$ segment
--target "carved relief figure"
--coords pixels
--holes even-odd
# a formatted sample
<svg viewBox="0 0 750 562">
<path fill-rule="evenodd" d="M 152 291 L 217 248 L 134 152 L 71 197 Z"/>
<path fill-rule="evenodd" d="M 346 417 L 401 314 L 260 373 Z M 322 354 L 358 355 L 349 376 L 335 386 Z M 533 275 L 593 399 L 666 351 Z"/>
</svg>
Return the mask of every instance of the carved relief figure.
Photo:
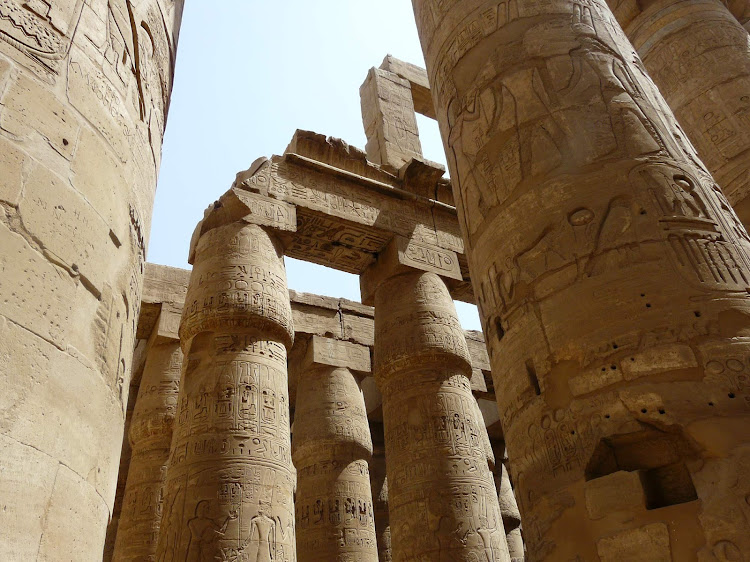
<svg viewBox="0 0 750 562">
<path fill-rule="evenodd" d="M 237 512 L 232 512 L 226 517 L 222 523 L 218 523 L 213 519 L 209 517 L 210 509 L 210 500 L 200 500 L 197 504 L 195 510 L 195 517 L 189 520 L 187 526 L 190 534 L 186 556 L 186 562 L 202 562 L 207 559 L 211 550 L 207 550 L 211 544 L 223 536 L 226 531 L 229 521 L 237 518 Z"/>
</svg>

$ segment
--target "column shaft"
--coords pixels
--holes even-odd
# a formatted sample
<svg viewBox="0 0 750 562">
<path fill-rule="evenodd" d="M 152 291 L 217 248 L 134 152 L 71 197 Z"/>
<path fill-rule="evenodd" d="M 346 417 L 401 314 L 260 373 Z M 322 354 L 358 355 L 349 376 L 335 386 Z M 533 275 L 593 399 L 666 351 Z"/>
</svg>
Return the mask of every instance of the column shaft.
<svg viewBox="0 0 750 562">
<path fill-rule="evenodd" d="M 172 436 L 172 427 L 177 408 L 178 390 L 183 356 L 178 339 L 150 346 L 147 357 L 130 426 L 129 435 L 132 451 L 113 557 L 115 562 L 152 560 L 155 556 L 162 513 L 164 486 Z"/>
<path fill-rule="evenodd" d="M 313 363 L 300 374 L 297 390 L 293 447 L 293 457 L 298 473 L 298 485 L 296 497 L 297 549 L 299 562 L 314 562 L 320 559 L 335 562 L 377 562 L 378 558 L 368 463 L 372 453 L 372 445 L 363 396 L 356 379 L 348 368 Z M 369 350 L 362 348 L 366 352 L 369 364 Z"/>
<path fill-rule="evenodd" d="M 295 560 L 293 497 L 295 477 L 290 455 L 290 435 L 286 357 L 294 335 L 282 251 L 272 235 L 262 227 L 238 221 L 199 232 L 180 331 L 181 342 L 185 355 L 169 465 L 157 557 L 161 560 L 220 560 L 247 559 L 255 561 Z M 204 224 L 221 218 L 228 206 L 219 204 L 204 218 Z"/>
<path fill-rule="evenodd" d="M 744 224 L 750 224 L 750 51 L 747 32 L 720 0 L 659 0 L 645 4 L 643 11 L 638 10 L 632 19 L 623 17 L 621 23 L 651 76 L 700 156 Z"/>
<path fill-rule="evenodd" d="M 411 272 L 388 278 L 375 291 L 375 376 L 382 391 L 392 552 L 394 561 L 423 559 L 440 560 L 508 560 L 504 534 L 494 482 L 488 466 L 486 449 L 480 431 L 483 424 L 470 389 L 471 368 L 464 336 L 456 315 L 454 304 L 442 279 L 433 273 Z"/>
<path fill-rule="evenodd" d="M 377 536 L 378 556 L 379 562 L 392 562 L 390 526 L 388 504 L 388 488 L 386 471 L 385 452 L 383 437 L 383 428 L 381 423 L 371 422 L 370 426 L 373 439 L 373 454 L 370 464 L 370 473 L 372 494 L 374 510 L 375 528 Z"/>
<path fill-rule="evenodd" d="M 748 236 L 712 179 L 691 155 L 663 98 L 645 74 L 635 52 L 604 1 L 492 2 L 481 0 L 433 2 L 414 0 L 415 12 L 465 239 L 470 271 L 489 348 L 496 393 L 522 516 L 528 557 L 534 560 L 696 560 L 750 549 L 747 519 L 736 515 L 746 508 L 749 429 L 746 407 L 750 324 Z"/>
<path fill-rule="evenodd" d="M 0 377 L 0 451 L 0 495 L 4 500 L 0 516 L 0 560 L 70 559 L 91 560 L 102 556 L 107 524 L 112 513 L 142 281 L 163 134 L 171 90 L 182 0 L 111 1 L 107 2 L 5 0 L 0 8 L 0 258 L 2 265 L 0 293 Z"/>
</svg>

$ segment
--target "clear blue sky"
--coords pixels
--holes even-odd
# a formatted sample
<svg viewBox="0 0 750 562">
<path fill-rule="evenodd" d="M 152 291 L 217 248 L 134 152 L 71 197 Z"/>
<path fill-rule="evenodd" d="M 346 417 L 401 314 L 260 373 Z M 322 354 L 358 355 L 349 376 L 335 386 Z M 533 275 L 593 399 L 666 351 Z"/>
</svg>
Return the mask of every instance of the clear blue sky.
<svg viewBox="0 0 750 562">
<path fill-rule="evenodd" d="M 424 67 L 410 0 L 382 0 L 376 3 L 347 0 L 287 0 L 275 2 L 256 0 L 225 0 L 218 2 L 187 0 L 180 34 L 175 81 L 165 139 L 148 254 L 149 261 L 179 267 L 189 267 L 186 260 L 190 236 L 204 209 L 229 188 L 237 172 L 245 169 L 258 157 L 282 153 L 297 128 L 341 138 L 359 148 L 365 147 L 358 91 L 370 67 L 380 65 L 386 53 Z M 356 276 L 287 258 L 288 285 L 295 290 L 359 300 L 359 282 Z M 425 157 L 445 164 L 436 122 L 419 117 L 419 126 Z M 481 329 L 475 307 L 457 302 L 462 323 L 466 329 Z"/>
</svg>

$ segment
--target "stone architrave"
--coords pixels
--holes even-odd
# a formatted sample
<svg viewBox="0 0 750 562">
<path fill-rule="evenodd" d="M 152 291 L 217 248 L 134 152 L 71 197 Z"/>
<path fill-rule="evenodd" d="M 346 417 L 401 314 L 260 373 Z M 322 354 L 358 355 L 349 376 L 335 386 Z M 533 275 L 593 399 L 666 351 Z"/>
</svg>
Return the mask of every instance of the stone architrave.
<svg viewBox="0 0 750 562">
<path fill-rule="evenodd" d="M 177 407 L 180 376 L 183 357 L 177 332 L 180 318 L 180 309 L 173 310 L 165 304 L 162 308 L 157 324 L 149 342 L 145 364 L 129 429 L 129 438 L 132 452 L 112 559 L 116 562 L 152 560 L 155 556 L 163 505 L 162 500 L 172 437 L 172 429 Z"/>
<path fill-rule="evenodd" d="M 745 227 L 750 226 L 750 52 L 747 32 L 720 0 L 659 0 L 635 4 L 609 0 L 610 5 L 653 80 L 704 163 L 719 185 Z"/>
<path fill-rule="evenodd" d="M 107 525 L 113 509 L 143 271 L 163 135 L 172 82 L 183 0 L 40 1 L 4 0 L 0 3 L 0 284 L 0 450 L 0 496 L 4 507 L 0 511 L 0 560 L 70 559 L 90 561 L 102 556 Z"/>
<path fill-rule="evenodd" d="M 601 552 L 615 552 L 632 537 L 639 559 L 693 560 L 737 556 L 750 550 L 750 526 L 741 512 L 750 493 L 750 423 L 747 416 L 750 339 L 750 259 L 747 233 L 711 177 L 702 167 L 604 0 L 495 1 L 412 1 L 462 224 L 468 261 L 488 345 L 496 393 L 521 514 L 529 560 L 596 560 Z M 617 479 L 609 476 L 622 471 L 639 474 L 645 501 L 618 501 L 616 510 L 602 510 L 618 492 Z"/>
<path fill-rule="evenodd" d="M 388 503 L 388 487 L 386 470 L 384 436 L 382 423 L 376 422 L 370 422 L 370 426 L 373 443 L 373 454 L 370 464 L 370 477 L 374 510 L 375 528 L 377 536 L 378 556 L 379 562 L 392 562 L 392 556 Z"/>
<path fill-rule="evenodd" d="M 295 546 L 293 497 L 295 475 L 291 460 L 287 370 L 287 354 L 294 336 L 282 248 L 275 236 L 276 228 L 293 228 L 294 208 L 232 189 L 207 211 L 194 236 L 190 254 L 193 266 L 180 327 L 180 339 L 185 356 L 165 490 L 157 560 L 247 560 L 260 561 L 295 560 Z"/>
<path fill-rule="evenodd" d="M 410 82 L 389 71 L 378 68 L 371 68 L 360 90 L 362 117 L 367 139 L 366 150 L 368 160 L 392 170 L 397 171 L 413 157 L 421 158 L 422 152 Z"/>
<path fill-rule="evenodd" d="M 365 302 L 375 301 L 375 378 L 381 391 L 387 465 L 389 514 L 393 561 L 399 562 L 418 559 L 476 559 L 496 562 L 509 560 L 493 477 L 489 469 L 487 447 L 481 435 L 483 422 L 471 390 L 470 379 L 472 371 L 464 334 L 460 326 L 453 301 L 442 278 L 435 272 L 415 269 L 405 253 L 391 249 L 384 252 L 361 280 Z M 391 242 L 392 248 L 403 247 L 397 239 Z"/>
<path fill-rule="evenodd" d="M 368 464 L 372 454 L 372 444 L 363 395 L 355 372 L 362 376 L 370 371 L 370 349 L 364 346 L 314 335 L 309 342 L 306 355 L 297 368 L 298 376 L 292 454 L 298 477 L 295 502 L 297 547 L 297 559 L 301 562 L 324 560 L 334 562 L 378 562 L 378 555 L 369 469 Z"/>
</svg>

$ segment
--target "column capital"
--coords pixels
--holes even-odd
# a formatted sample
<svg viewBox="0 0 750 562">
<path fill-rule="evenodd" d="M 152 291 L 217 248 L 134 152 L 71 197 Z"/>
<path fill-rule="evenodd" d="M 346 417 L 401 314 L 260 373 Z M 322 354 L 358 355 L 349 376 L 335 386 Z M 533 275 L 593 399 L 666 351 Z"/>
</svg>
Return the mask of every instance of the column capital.
<svg viewBox="0 0 750 562">
<path fill-rule="evenodd" d="M 360 286 L 363 304 L 374 305 L 375 293 L 378 287 L 388 279 L 400 274 L 418 271 L 434 273 L 445 279 L 462 280 L 461 270 L 456 252 L 444 249 L 431 244 L 396 235 L 378 256 L 377 262 L 368 268 L 360 277 Z"/>
<path fill-rule="evenodd" d="M 258 159 L 248 171 L 241 172 L 232 187 L 215 202 L 206 209 L 203 219 L 198 223 L 191 238 L 188 262 L 192 265 L 194 261 L 196 250 L 200 237 L 210 230 L 239 221 L 249 224 L 258 225 L 272 231 L 296 232 L 297 227 L 296 206 L 279 200 L 264 194 L 253 188 L 252 178 L 268 161 L 264 159 Z"/>
</svg>

